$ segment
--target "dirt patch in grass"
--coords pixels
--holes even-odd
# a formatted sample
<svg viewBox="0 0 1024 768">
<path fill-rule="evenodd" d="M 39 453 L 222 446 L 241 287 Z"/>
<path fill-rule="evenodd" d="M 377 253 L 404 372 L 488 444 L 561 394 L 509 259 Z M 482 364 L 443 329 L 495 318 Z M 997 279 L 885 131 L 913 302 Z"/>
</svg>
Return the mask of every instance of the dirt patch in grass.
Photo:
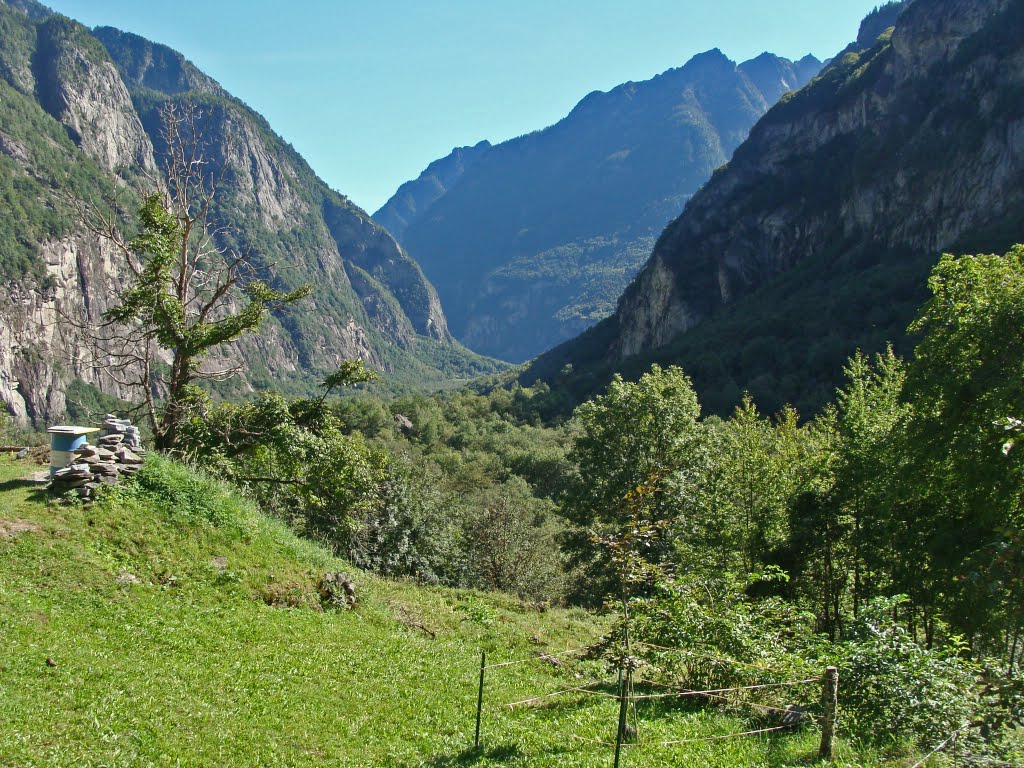
<svg viewBox="0 0 1024 768">
<path fill-rule="evenodd" d="M 24 533 L 41 533 L 42 531 L 39 525 L 31 522 L 19 519 L 9 520 L 0 519 L 0 540 L 12 540 L 16 537 Z"/>
</svg>

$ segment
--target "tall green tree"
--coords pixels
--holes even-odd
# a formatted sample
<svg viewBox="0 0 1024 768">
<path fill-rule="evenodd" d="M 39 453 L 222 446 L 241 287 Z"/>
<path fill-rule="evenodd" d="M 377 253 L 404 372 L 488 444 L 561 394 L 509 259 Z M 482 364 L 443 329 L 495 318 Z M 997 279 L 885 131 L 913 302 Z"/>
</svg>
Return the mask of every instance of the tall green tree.
<svg viewBox="0 0 1024 768">
<path fill-rule="evenodd" d="M 907 441 L 908 468 L 905 495 L 917 513 L 914 522 L 919 534 L 919 557 L 928 561 L 948 605 L 948 613 L 963 632 L 992 639 L 1019 637 L 1024 599 L 1021 580 L 1022 542 L 1024 527 L 1024 457 L 1007 439 L 1024 407 L 1024 246 L 1018 245 L 1004 255 L 944 255 L 928 280 L 933 297 L 924 305 L 910 330 L 922 336 L 908 374 L 906 392 L 912 416 Z"/>
<path fill-rule="evenodd" d="M 906 371 L 902 361 L 890 348 L 870 359 L 858 350 L 844 368 L 846 386 L 837 391 L 836 412 L 835 510 L 850 520 L 849 568 L 851 572 L 851 598 L 853 615 L 857 617 L 860 607 L 874 596 L 890 592 L 894 583 L 893 572 L 902 569 L 900 543 L 905 543 L 906 530 L 900 524 L 900 517 L 892 514 L 898 503 L 895 492 L 899 462 L 897 447 L 907 410 L 902 398 Z"/>
<path fill-rule="evenodd" d="M 229 231 L 217 222 L 214 212 L 218 184 L 223 168 L 216 173 L 204 159 L 199 110 L 191 106 L 180 110 L 169 104 L 162 112 L 163 136 L 167 146 L 165 169 L 166 185 L 146 197 L 138 213 L 139 233 L 127 239 L 111 216 L 89 219 L 93 231 L 108 241 L 120 255 L 128 277 L 95 340 L 100 364 L 112 368 L 108 372 L 133 385 L 144 402 L 158 450 L 176 450 L 179 433 L 198 394 L 197 381 L 228 378 L 241 370 L 242 364 L 212 367 L 205 364 L 211 352 L 226 343 L 258 330 L 268 312 L 298 301 L 310 293 L 311 286 L 281 289 L 270 286 L 271 273 L 247 251 L 234 251 L 227 246 Z"/>
<path fill-rule="evenodd" d="M 711 467 L 700 484 L 706 500 L 702 507 L 702 521 L 693 521 L 703 533 L 701 546 L 720 551 L 715 567 L 739 571 L 745 576 L 772 561 L 771 553 L 785 540 L 787 532 L 787 504 L 803 465 L 803 437 L 796 412 L 790 408 L 783 409 L 774 420 L 760 414 L 751 396 L 747 393 L 726 422 L 709 419 L 702 424 L 710 443 Z"/>
<path fill-rule="evenodd" d="M 612 380 L 605 393 L 578 407 L 573 417 L 574 442 L 568 458 L 579 468 L 564 501 L 563 512 L 572 526 L 564 544 L 574 562 L 583 567 L 588 579 L 607 579 L 608 573 L 602 549 L 593 542 L 595 537 L 616 529 L 626 517 L 626 502 L 639 488 L 657 486 L 643 495 L 645 508 L 641 517 L 655 524 L 673 523 L 696 503 L 699 481 L 708 463 L 706 446 L 698 420 L 700 408 L 690 380 L 679 367 L 654 367 L 636 382 L 626 382 L 618 375 Z M 651 546 L 650 557 L 655 560 L 667 556 L 668 537 Z M 585 591 L 593 597 L 599 597 L 593 583 Z"/>
</svg>

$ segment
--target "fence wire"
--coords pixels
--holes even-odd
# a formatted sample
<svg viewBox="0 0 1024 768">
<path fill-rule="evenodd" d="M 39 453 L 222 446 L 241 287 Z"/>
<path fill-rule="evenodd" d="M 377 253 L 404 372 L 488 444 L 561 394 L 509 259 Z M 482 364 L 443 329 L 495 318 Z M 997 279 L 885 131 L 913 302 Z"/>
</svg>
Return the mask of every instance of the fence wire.
<svg viewBox="0 0 1024 768">
<path fill-rule="evenodd" d="M 584 651 L 589 651 L 591 646 L 582 646 L 555 653 L 538 652 L 533 656 L 525 658 L 489 664 L 484 666 L 484 669 L 491 669 L 504 667 L 542 660 L 546 658 L 557 658 L 574 654 Z"/>
<path fill-rule="evenodd" d="M 961 734 L 970 728 L 970 724 L 966 724 L 955 731 L 923 758 L 915 764 L 912 768 L 922 768 L 929 759 L 943 750 Z"/>
<path fill-rule="evenodd" d="M 664 741 L 622 742 L 622 746 L 631 748 L 642 747 L 662 747 L 743 737 L 795 728 L 791 724 L 737 733 L 716 735 L 705 737 L 695 737 L 687 739 Z M 580 736 L 573 734 L 574 738 L 582 741 L 605 746 L 616 746 L 615 742 L 609 742 Z"/>
</svg>

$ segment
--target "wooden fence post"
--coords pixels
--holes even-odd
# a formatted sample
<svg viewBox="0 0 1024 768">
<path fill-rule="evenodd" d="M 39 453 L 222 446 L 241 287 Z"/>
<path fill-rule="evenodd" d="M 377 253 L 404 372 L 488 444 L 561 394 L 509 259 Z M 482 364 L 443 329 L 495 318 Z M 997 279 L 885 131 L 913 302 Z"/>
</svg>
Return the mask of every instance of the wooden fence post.
<svg viewBox="0 0 1024 768">
<path fill-rule="evenodd" d="M 479 749 L 480 743 L 481 721 L 483 696 L 486 664 L 486 651 L 482 648 L 481 655 L 477 708 L 476 717 L 475 740 L 474 747 Z"/>
<path fill-rule="evenodd" d="M 830 666 L 826 668 L 823 680 L 822 696 L 823 714 L 822 728 L 819 757 L 823 759 L 832 760 L 834 753 L 834 741 L 837 724 L 838 686 L 838 668 Z"/>
</svg>

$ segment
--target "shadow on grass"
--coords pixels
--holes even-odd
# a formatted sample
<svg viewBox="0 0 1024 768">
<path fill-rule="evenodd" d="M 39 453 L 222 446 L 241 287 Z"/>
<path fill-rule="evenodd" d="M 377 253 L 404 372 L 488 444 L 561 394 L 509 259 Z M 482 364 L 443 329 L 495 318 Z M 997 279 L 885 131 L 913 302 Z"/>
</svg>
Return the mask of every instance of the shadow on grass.
<svg viewBox="0 0 1024 768">
<path fill-rule="evenodd" d="M 473 766 L 484 760 L 491 761 L 506 761 L 523 757 L 518 745 L 507 744 L 489 748 L 483 747 L 472 747 L 455 756 L 442 756 L 436 757 L 425 763 L 417 763 L 432 768 L 449 768 L 459 766 Z"/>
<path fill-rule="evenodd" d="M 0 482 L 0 493 L 26 489 L 31 489 L 30 499 L 34 501 L 44 501 L 48 498 L 48 494 L 45 483 L 28 478 L 20 478 L 16 479 Z"/>
</svg>

